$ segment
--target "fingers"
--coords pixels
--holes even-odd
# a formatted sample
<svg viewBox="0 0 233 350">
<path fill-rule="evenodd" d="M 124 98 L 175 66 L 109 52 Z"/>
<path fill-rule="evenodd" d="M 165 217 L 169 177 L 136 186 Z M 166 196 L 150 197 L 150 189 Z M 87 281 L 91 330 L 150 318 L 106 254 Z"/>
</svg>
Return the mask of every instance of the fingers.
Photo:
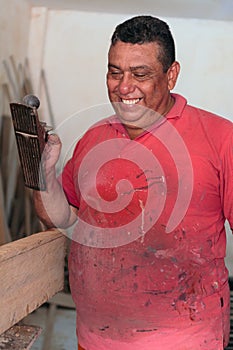
<svg viewBox="0 0 233 350">
<path fill-rule="evenodd" d="M 49 169 L 53 168 L 56 164 L 59 158 L 62 145 L 61 141 L 58 135 L 54 134 L 48 134 L 48 138 L 43 151 L 42 160 L 45 169 Z"/>
<path fill-rule="evenodd" d="M 58 135 L 56 134 L 48 134 L 48 140 L 47 142 L 52 145 L 56 145 L 61 144 L 61 141 Z"/>
</svg>

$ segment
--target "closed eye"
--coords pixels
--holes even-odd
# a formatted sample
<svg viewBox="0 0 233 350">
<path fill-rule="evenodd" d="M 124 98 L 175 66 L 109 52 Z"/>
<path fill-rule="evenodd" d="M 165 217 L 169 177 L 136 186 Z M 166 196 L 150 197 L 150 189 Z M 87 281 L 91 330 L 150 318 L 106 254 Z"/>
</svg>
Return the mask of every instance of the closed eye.
<svg viewBox="0 0 233 350">
<path fill-rule="evenodd" d="M 123 75 L 123 73 L 121 71 L 117 70 L 109 70 L 108 72 L 108 76 L 110 76 L 114 79 L 118 80 L 122 79 Z"/>
<path fill-rule="evenodd" d="M 146 78 L 147 78 L 148 75 L 145 73 L 133 73 L 133 76 L 137 79 L 142 80 Z"/>
</svg>

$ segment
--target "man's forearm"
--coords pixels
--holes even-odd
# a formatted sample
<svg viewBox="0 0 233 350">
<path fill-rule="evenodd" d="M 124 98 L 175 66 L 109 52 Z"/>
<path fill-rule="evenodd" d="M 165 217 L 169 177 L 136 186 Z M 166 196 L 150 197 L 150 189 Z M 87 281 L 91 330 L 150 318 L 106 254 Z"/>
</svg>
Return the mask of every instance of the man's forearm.
<svg viewBox="0 0 233 350">
<path fill-rule="evenodd" d="M 46 181 L 47 187 L 46 191 L 34 191 L 33 193 L 34 203 L 35 209 L 40 220 L 44 223 L 46 227 L 56 227 L 65 228 L 71 226 L 75 221 L 75 216 L 68 202 L 61 185 L 60 184 L 56 177 L 55 170 L 56 169 L 52 169 L 49 173 L 46 174 Z"/>
</svg>

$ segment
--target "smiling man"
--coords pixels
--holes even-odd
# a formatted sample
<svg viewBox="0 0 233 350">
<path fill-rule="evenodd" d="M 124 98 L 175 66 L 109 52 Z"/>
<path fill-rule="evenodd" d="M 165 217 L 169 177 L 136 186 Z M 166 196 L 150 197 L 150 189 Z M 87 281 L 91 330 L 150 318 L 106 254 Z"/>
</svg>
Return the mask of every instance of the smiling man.
<svg viewBox="0 0 233 350">
<path fill-rule="evenodd" d="M 61 142 L 57 136 L 50 135 L 45 151 L 44 164 L 47 186 L 47 191 L 34 193 L 35 205 L 38 215 L 47 226 L 67 227 L 75 223 L 69 259 L 69 268 L 71 292 L 77 308 L 77 333 L 79 350 L 92 350 L 223 350 L 229 340 L 229 297 L 228 272 L 225 266 L 226 240 L 225 223 L 227 219 L 233 228 L 233 182 L 233 126 L 231 122 L 223 118 L 189 105 L 184 97 L 170 91 L 175 87 L 180 68 L 175 58 L 174 41 L 167 23 L 151 16 L 136 16 L 117 26 L 112 38 L 109 54 L 107 81 L 108 94 L 115 111 L 114 115 L 99 122 L 87 131 L 77 144 L 72 157 L 67 163 L 60 177 L 56 178 L 55 166 L 60 154 Z"/>
</svg>

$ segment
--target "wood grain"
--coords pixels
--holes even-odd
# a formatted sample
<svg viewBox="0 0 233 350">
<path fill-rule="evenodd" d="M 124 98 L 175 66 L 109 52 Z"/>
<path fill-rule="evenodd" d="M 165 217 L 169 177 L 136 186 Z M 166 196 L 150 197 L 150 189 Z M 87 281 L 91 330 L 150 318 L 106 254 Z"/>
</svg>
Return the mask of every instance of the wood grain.
<svg viewBox="0 0 233 350">
<path fill-rule="evenodd" d="M 4 245 L 0 247 L 0 316 L 0 334 L 8 329 L 49 299 L 59 291 L 63 290 L 64 282 L 64 261 L 66 250 L 66 237 L 59 230 L 51 230 L 34 234 L 25 238 Z"/>
</svg>

